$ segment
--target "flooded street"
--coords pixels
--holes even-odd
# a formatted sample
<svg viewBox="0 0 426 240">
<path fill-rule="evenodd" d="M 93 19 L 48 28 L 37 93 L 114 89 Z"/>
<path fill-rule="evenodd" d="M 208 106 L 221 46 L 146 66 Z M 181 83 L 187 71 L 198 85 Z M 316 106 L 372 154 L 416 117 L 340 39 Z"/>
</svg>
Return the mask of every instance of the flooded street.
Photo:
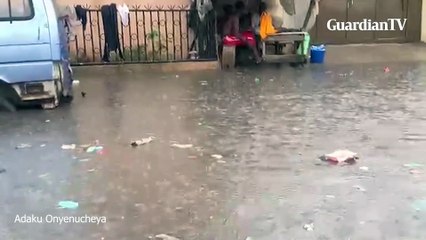
<svg viewBox="0 0 426 240">
<path fill-rule="evenodd" d="M 308 66 L 303 69 L 268 66 L 231 72 L 212 71 L 162 74 L 118 68 L 108 68 L 104 70 L 76 69 L 76 78 L 80 80 L 73 103 L 52 111 L 24 109 L 14 113 L 0 112 L 0 169 L 6 169 L 0 176 L 0 239 L 35 240 L 59 239 L 63 240 L 86 239 L 122 240 L 151 239 L 160 233 L 187 240 L 313 240 L 426 239 L 426 147 L 426 63 L 403 63 Z M 359 154 L 358 164 L 338 166 L 322 164 L 317 157 L 338 149 L 348 149 Z M 107 223 L 51 223 L 46 220 L 48 216 L 104 216 Z M 16 223 L 16 216 L 43 216 L 42 223 Z M 72 201 L 80 203 L 77 209 L 57 209 L 58 201 Z M 79 145 L 95 144 L 97 140 L 104 150 L 90 153 Z M 136 147 L 129 146 L 132 141 L 153 136 L 152 142 Z M 77 149 L 61 149 L 64 144 L 77 144 Z M 21 144 L 32 145 L 19 149 L 15 147 Z M 384 67 L 389 67 L 390 72 L 385 74 Z M 172 147 L 173 143 L 187 146 Z M 79 92 L 86 92 L 84 99 Z"/>
</svg>

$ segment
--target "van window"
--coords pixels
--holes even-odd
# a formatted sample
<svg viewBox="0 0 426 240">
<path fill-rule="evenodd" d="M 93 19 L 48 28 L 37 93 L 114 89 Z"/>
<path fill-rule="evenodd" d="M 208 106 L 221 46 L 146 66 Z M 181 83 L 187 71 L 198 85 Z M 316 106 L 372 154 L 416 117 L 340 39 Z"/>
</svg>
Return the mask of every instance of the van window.
<svg viewBox="0 0 426 240">
<path fill-rule="evenodd" d="M 32 0 L 1 0 L 0 3 L 0 21 L 28 20 L 32 19 L 34 15 L 34 12 Z"/>
</svg>

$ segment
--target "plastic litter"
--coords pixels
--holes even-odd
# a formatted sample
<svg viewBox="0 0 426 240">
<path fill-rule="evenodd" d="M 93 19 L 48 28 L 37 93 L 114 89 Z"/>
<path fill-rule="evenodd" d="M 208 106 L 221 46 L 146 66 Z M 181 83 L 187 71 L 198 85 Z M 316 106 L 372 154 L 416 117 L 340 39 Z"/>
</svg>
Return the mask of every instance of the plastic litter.
<svg viewBox="0 0 426 240">
<path fill-rule="evenodd" d="M 389 67 L 385 67 L 384 70 L 385 73 L 389 73 L 390 72 L 390 68 Z"/>
<path fill-rule="evenodd" d="M 256 77 L 255 79 L 255 83 L 258 84 L 259 84 L 261 80 L 259 79 L 261 78 Z"/>
<path fill-rule="evenodd" d="M 154 137 L 149 137 L 147 138 L 143 138 L 140 140 L 138 140 L 131 142 L 131 146 L 135 147 L 147 144 L 153 141 L 154 139 Z"/>
<path fill-rule="evenodd" d="M 420 168 L 424 166 L 423 164 L 413 163 L 407 163 L 409 164 L 405 164 L 402 166 L 409 168 Z"/>
<path fill-rule="evenodd" d="M 184 149 L 188 149 L 193 147 L 193 145 L 191 144 L 173 144 L 170 146 L 177 148 Z"/>
<path fill-rule="evenodd" d="M 210 156 L 214 158 L 218 160 L 219 160 L 223 158 L 223 156 L 218 154 L 214 154 Z"/>
<path fill-rule="evenodd" d="M 424 172 L 417 170 L 411 169 L 409 172 L 410 174 L 415 175 L 421 174 Z"/>
<path fill-rule="evenodd" d="M 208 82 L 206 81 L 200 81 L 200 84 L 203 86 L 207 86 L 208 84 Z"/>
<path fill-rule="evenodd" d="M 179 240 L 181 239 L 165 234 L 161 234 L 154 236 L 158 239 L 165 240 Z"/>
<path fill-rule="evenodd" d="M 365 166 L 363 166 L 359 168 L 361 171 L 365 171 L 365 172 L 369 171 L 369 168 Z"/>
<path fill-rule="evenodd" d="M 70 144 L 72 145 L 62 145 L 61 149 L 62 148 L 64 150 L 72 150 L 76 149 L 76 145 L 74 144 Z"/>
<path fill-rule="evenodd" d="M 49 123 L 51 121 L 48 119 L 44 121 L 46 122 L 44 123 Z"/>
<path fill-rule="evenodd" d="M 78 86 L 80 83 L 80 81 L 78 80 L 73 80 L 72 85 L 74 86 Z"/>
<path fill-rule="evenodd" d="M 412 208 L 417 211 L 426 211 L 426 199 L 421 199 L 423 200 L 417 200 L 412 204 Z"/>
<path fill-rule="evenodd" d="M 358 154 L 348 150 L 337 150 L 332 153 L 321 156 L 320 159 L 323 161 L 325 161 L 336 164 L 343 163 L 354 163 L 359 159 L 357 155 Z"/>
<path fill-rule="evenodd" d="M 46 144 L 41 144 L 40 147 L 42 148 L 46 147 Z"/>
<path fill-rule="evenodd" d="M 354 188 L 362 192 L 366 192 L 366 189 L 363 187 L 359 185 L 352 186 L 354 187 Z"/>
<path fill-rule="evenodd" d="M 103 147 L 101 146 L 91 146 L 87 148 L 86 152 L 89 153 L 98 153 L 102 151 L 103 149 Z"/>
<path fill-rule="evenodd" d="M 29 144 L 20 144 L 16 146 L 15 149 L 21 149 L 30 148 L 33 146 Z"/>
<path fill-rule="evenodd" d="M 62 209 L 75 209 L 79 207 L 79 203 L 78 202 L 70 201 L 61 201 L 59 202 L 58 203 L 58 207 Z"/>
<path fill-rule="evenodd" d="M 314 224 L 312 223 L 308 224 L 306 224 L 302 227 L 307 231 L 314 231 Z"/>
</svg>

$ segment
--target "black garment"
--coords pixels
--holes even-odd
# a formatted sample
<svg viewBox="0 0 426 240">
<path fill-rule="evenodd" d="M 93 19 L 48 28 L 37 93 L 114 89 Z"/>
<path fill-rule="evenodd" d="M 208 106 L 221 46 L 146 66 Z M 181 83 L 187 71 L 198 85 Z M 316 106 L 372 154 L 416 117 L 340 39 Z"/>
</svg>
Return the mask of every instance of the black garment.
<svg viewBox="0 0 426 240">
<path fill-rule="evenodd" d="M 240 32 L 243 32 L 249 30 L 251 27 L 251 14 L 249 13 L 244 13 L 246 14 L 242 14 L 239 18 L 239 22 Z"/>
<path fill-rule="evenodd" d="M 109 53 L 112 51 L 119 52 L 120 59 L 124 60 L 120 44 L 119 38 L 117 18 L 117 11 L 116 4 L 109 5 L 105 5 L 101 7 L 101 12 L 103 24 L 104 32 L 105 43 L 104 50 L 103 61 L 109 62 Z"/>
<path fill-rule="evenodd" d="M 76 13 L 77 17 L 77 19 L 81 21 L 83 26 L 83 31 L 87 30 L 86 29 L 87 19 L 87 9 L 84 9 L 81 5 L 77 5 L 75 8 Z"/>
</svg>

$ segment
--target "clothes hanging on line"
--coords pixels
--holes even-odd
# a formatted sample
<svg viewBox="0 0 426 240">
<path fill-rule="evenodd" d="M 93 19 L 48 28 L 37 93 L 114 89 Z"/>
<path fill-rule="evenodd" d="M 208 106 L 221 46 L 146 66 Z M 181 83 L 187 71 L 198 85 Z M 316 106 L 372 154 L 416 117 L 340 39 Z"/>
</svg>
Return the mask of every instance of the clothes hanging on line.
<svg viewBox="0 0 426 240">
<path fill-rule="evenodd" d="M 75 12 L 77 17 L 77 20 L 81 21 L 83 27 L 83 31 L 87 30 L 86 29 L 87 19 L 87 9 L 84 9 L 81 5 L 77 5 L 75 8 Z"/>
<path fill-rule="evenodd" d="M 124 61 L 124 59 L 120 44 L 119 37 L 117 18 L 117 7 L 115 3 L 110 5 L 103 5 L 101 8 L 101 12 L 103 24 L 105 41 L 104 52 L 103 57 L 103 61 L 108 62 L 110 61 L 109 57 L 111 51 L 118 52 L 120 58 Z"/>
<path fill-rule="evenodd" d="M 117 6 L 117 10 L 120 16 L 123 26 L 128 26 L 129 24 L 129 14 L 130 12 L 128 6 L 125 4 L 121 5 L 119 5 Z"/>
</svg>

